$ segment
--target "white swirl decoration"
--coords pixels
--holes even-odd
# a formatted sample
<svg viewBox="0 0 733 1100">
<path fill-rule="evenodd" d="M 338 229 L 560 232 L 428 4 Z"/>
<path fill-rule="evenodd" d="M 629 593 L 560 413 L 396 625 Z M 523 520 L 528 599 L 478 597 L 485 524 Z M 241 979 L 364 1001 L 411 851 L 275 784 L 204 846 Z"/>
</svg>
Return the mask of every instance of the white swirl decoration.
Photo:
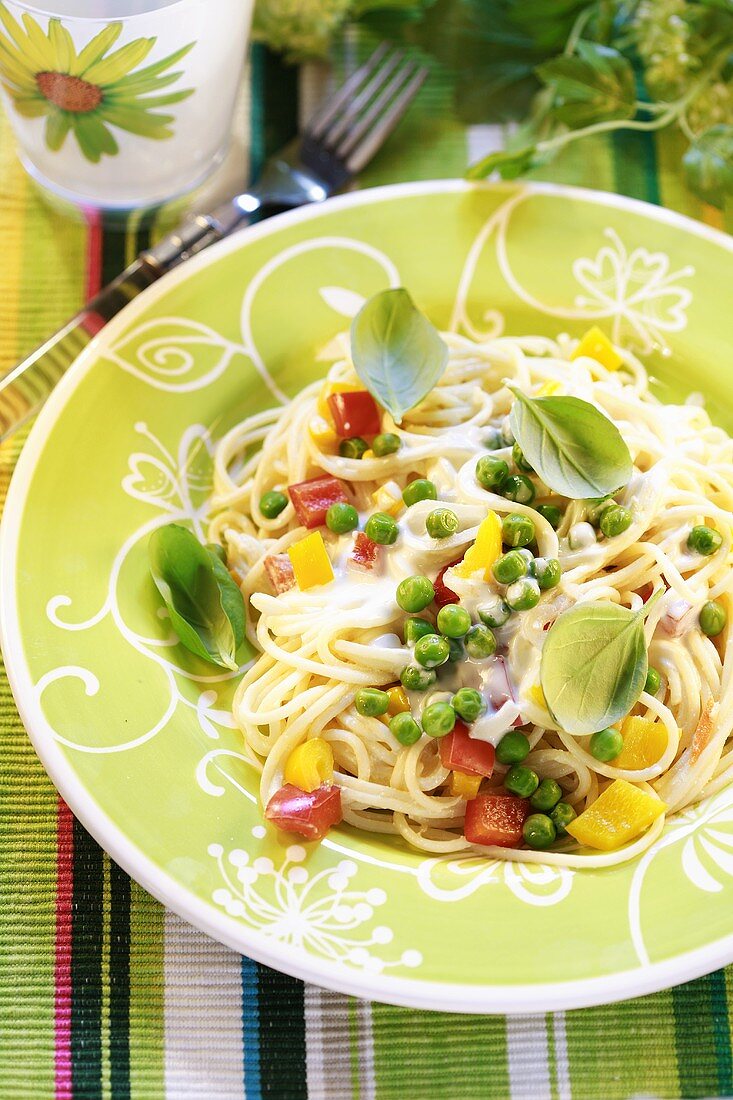
<svg viewBox="0 0 733 1100">
<path fill-rule="evenodd" d="M 236 354 L 247 356 L 247 350 L 240 344 L 227 339 L 211 327 L 182 317 L 166 317 L 145 322 L 128 331 L 105 352 L 105 358 L 110 359 L 123 370 L 156 389 L 168 392 L 182 393 L 199 389 L 214 382 L 226 369 Z"/>
<path fill-rule="evenodd" d="M 433 900 L 452 902 L 464 899 L 486 885 L 504 884 L 518 900 L 533 906 L 544 907 L 558 904 L 567 898 L 571 890 L 575 872 L 567 868 L 535 864 L 514 864 L 508 861 L 487 861 L 480 857 L 461 857 L 454 859 L 443 857 L 423 861 L 418 868 L 417 880 L 424 893 Z"/>
</svg>

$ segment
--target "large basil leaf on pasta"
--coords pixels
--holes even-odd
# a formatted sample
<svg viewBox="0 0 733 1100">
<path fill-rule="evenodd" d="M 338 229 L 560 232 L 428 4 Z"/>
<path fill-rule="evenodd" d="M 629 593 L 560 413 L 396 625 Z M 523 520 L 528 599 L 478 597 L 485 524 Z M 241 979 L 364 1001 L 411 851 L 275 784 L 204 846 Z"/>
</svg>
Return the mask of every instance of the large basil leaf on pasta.
<svg viewBox="0 0 733 1100">
<path fill-rule="evenodd" d="M 356 373 L 374 398 L 391 413 L 396 422 L 400 422 L 407 411 L 419 403 L 435 386 L 444 372 L 448 358 L 448 348 L 435 328 L 417 308 L 405 288 L 384 290 L 368 300 L 354 319 L 351 329 L 351 350 Z"/>
<path fill-rule="evenodd" d="M 649 669 L 644 634 L 644 620 L 651 607 L 651 600 L 638 613 L 608 602 L 581 604 L 561 614 L 549 631 L 543 648 L 540 679 L 543 692 L 551 714 L 560 728 L 572 734 L 585 735 L 604 729 L 625 716 L 640 696 Z"/>
<path fill-rule="evenodd" d="M 237 670 L 236 653 L 245 636 L 245 609 L 241 592 L 223 563 L 214 552 L 202 546 L 190 531 L 175 523 L 160 528 L 151 535 L 148 546 L 151 574 L 168 610 L 172 624 L 182 645 L 201 658 L 232 670 Z"/>
<path fill-rule="evenodd" d="M 528 461 L 547 485 L 557 493 L 575 500 L 612 494 L 627 483 L 632 473 L 632 460 L 627 446 L 617 427 L 593 405 L 579 398 L 564 396 L 529 398 L 516 388 L 509 386 L 516 398 L 510 414 L 510 424 L 515 437 Z"/>
</svg>

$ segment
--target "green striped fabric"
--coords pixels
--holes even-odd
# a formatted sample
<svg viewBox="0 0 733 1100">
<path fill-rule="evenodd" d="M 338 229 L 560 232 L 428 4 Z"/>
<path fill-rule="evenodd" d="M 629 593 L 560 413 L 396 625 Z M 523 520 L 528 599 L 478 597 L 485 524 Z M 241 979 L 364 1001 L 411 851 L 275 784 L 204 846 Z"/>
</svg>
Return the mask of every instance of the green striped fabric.
<svg viewBox="0 0 733 1100">
<path fill-rule="evenodd" d="M 212 942 L 154 901 L 109 860 L 59 800 L 28 743 L 0 669 L 0 1100 L 95 1098 L 158 1100 L 273 1097 L 279 1100 L 420 1100 L 425 1097 L 606 1100 L 635 1097 L 719 1097 L 733 1095 L 731 1040 L 733 968 L 670 991 L 606 1008 L 524 1017 L 478 1017 L 423 1013 L 359 1001 L 317 989 L 258 965 Z M 4 370 L 41 340 L 147 241 L 131 224 L 126 233 L 103 233 L 98 224 L 70 224 L 45 208 L 17 163 L 8 126 L 0 121 L 0 365 Z M 632 134 L 573 149 L 538 175 L 558 181 L 599 187 L 670 206 L 723 228 L 719 213 L 693 200 L 678 178 L 679 149 L 673 139 Z M 469 155 L 478 155 L 501 138 L 490 128 L 465 129 L 455 120 L 449 79 L 436 72 L 422 91 L 419 102 L 360 182 L 363 187 L 405 179 L 461 175 Z M 298 74 L 258 51 L 252 67 L 251 158 L 253 168 L 293 131 L 298 113 Z M 0 504 L 24 438 L 22 434 L 0 448 Z M 336 67 L 366 45 L 347 39 Z"/>
</svg>

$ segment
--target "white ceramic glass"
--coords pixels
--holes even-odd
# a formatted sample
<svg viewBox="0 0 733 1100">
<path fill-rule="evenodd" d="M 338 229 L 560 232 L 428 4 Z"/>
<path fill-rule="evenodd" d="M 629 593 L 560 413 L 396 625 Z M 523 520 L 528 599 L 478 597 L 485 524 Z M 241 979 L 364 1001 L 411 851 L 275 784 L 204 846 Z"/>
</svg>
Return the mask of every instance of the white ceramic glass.
<svg viewBox="0 0 733 1100">
<path fill-rule="evenodd" d="M 0 0 L 0 86 L 26 168 L 40 183 L 71 202 L 112 211 L 154 205 L 193 189 L 221 163 L 229 142 L 233 110 L 244 63 L 253 0 L 41 0 L 37 3 Z"/>
</svg>

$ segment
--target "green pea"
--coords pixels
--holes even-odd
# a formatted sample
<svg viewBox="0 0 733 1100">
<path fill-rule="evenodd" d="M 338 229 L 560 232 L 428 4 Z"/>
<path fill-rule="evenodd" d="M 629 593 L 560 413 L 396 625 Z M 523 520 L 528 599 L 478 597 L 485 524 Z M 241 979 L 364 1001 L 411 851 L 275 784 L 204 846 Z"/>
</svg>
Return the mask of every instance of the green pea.
<svg viewBox="0 0 733 1100">
<path fill-rule="evenodd" d="M 465 660 L 465 650 L 464 643 L 462 639 L 447 638 L 449 646 L 449 662 L 456 663 Z"/>
<path fill-rule="evenodd" d="M 509 476 L 502 486 L 501 493 L 505 498 L 515 502 L 524 504 L 531 505 L 536 495 L 536 490 L 532 481 L 524 474 Z"/>
<path fill-rule="evenodd" d="M 492 451 L 503 448 L 505 446 L 501 431 L 496 428 L 492 428 L 483 439 L 483 446 L 488 450 Z"/>
<path fill-rule="evenodd" d="M 339 448 L 339 456 L 352 459 L 361 459 L 368 448 L 367 442 L 361 437 L 351 437 L 340 441 Z"/>
<path fill-rule="evenodd" d="M 211 553 L 215 555 L 222 563 L 227 564 L 227 554 L 224 547 L 217 543 L 207 543 L 206 548 Z"/>
<path fill-rule="evenodd" d="M 419 725 L 409 712 L 401 712 L 392 717 L 389 724 L 390 731 L 397 741 L 403 745 L 408 746 L 412 745 L 419 741 L 422 735 L 422 731 Z"/>
<path fill-rule="evenodd" d="M 373 542 L 384 545 L 391 545 L 395 543 L 397 539 L 399 531 L 398 526 L 394 518 L 389 514 L 381 512 L 377 512 L 370 516 L 365 525 L 365 533 Z"/>
<path fill-rule="evenodd" d="M 410 482 L 403 491 L 402 496 L 405 505 L 409 507 L 418 502 L 426 499 L 437 500 L 437 489 L 433 482 L 427 479 L 418 478 Z"/>
<path fill-rule="evenodd" d="M 486 625 L 493 628 L 498 628 L 504 625 L 509 619 L 511 614 L 511 610 L 500 596 L 495 595 L 488 601 L 477 608 L 477 613 L 482 622 Z"/>
<path fill-rule="evenodd" d="M 359 688 L 355 695 L 355 704 L 357 712 L 363 716 L 378 717 L 386 713 L 389 706 L 390 698 L 387 692 L 376 688 Z"/>
<path fill-rule="evenodd" d="M 433 584 L 426 576 L 416 575 L 406 578 L 400 582 L 396 590 L 396 602 L 401 609 L 411 614 L 418 613 L 423 610 L 433 601 L 435 593 Z"/>
<path fill-rule="evenodd" d="M 326 514 L 326 526 L 333 532 L 337 534 L 344 534 L 354 530 L 358 527 L 359 521 L 358 511 L 350 504 L 342 502 L 337 502 L 330 506 Z"/>
<path fill-rule="evenodd" d="M 539 786 L 535 792 L 531 797 L 531 804 L 535 809 L 544 812 L 550 812 L 560 800 L 562 796 L 562 789 L 554 779 L 546 778 L 540 782 Z"/>
<path fill-rule="evenodd" d="M 471 625 L 471 616 L 465 609 L 456 604 L 447 604 L 440 609 L 437 616 L 437 625 L 440 632 L 448 638 L 462 638 L 468 631 Z"/>
<path fill-rule="evenodd" d="M 405 621 L 404 628 L 404 640 L 407 645 L 414 645 L 421 637 L 435 633 L 435 627 L 429 622 L 422 618 L 410 618 Z"/>
<path fill-rule="evenodd" d="M 629 510 L 619 505 L 615 505 L 605 510 L 600 519 L 600 529 L 602 533 L 608 537 L 612 537 L 620 535 L 628 529 L 632 522 L 632 516 Z"/>
<path fill-rule="evenodd" d="M 527 462 L 526 458 L 519 444 L 515 442 L 512 449 L 512 456 L 514 464 L 521 472 L 528 473 L 534 472 L 531 464 Z"/>
<path fill-rule="evenodd" d="M 603 762 L 610 762 L 619 755 L 623 748 L 623 738 L 620 732 L 614 728 L 610 727 L 592 734 L 589 744 L 589 750 L 592 756 Z"/>
<path fill-rule="evenodd" d="M 477 462 L 475 472 L 478 483 L 485 489 L 489 491 L 499 491 L 509 475 L 509 468 L 507 463 L 503 460 L 494 456 L 482 456 Z"/>
<path fill-rule="evenodd" d="M 437 634 L 429 634 L 418 640 L 414 648 L 414 657 L 423 667 L 431 669 L 439 666 L 447 662 L 449 655 L 449 647 L 446 639 Z"/>
<path fill-rule="evenodd" d="M 496 760 L 503 765 L 521 764 L 530 752 L 530 743 L 525 734 L 518 730 L 511 730 L 504 735 L 496 747 Z"/>
<path fill-rule="evenodd" d="M 601 518 L 605 511 L 611 507 L 615 507 L 617 505 L 611 496 L 596 498 L 585 501 L 585 507 L 586 517 L 589 522 L 595 526 L 598 526 Z"/>
<path fill-rule="evenodd" d="M 383 433 L 374 437 L 371 448 L 376 457 L 383 457 L 395 453 L 400 449 L 401 441 L 399 437 L 393 433 Z"/>
<path fill-rule="evenodd" d="M 544 517 L 554 530 L 557 530 L 563 518 L 563 513 L 561 509 L 555 505 L 549 504 L 541 504 L 536 507 L 537 512 Z"/>
<path fill-rule="evenodd" d="M 457 515 L 449 509 L 445 508 L 439 508 L 430 512 L 426 518 L 426 529 L 428 534 L 435 539 L 441 539 L 449 537 L 457 532 L 459 525 L 459 520 Z"/>
<path fill-rule="evenodd" d="M 269 519 L 273 519 L 280 515 L 283 510 L 287 507 L 288 502 L 288 498 L 284 493 L 275 490 L 271 490 L 264 493 L 260 499 L 260 510 L 263 516 Z"/>
<path fill-rule="evenodd" d="M 687 539 L 687 544 L 689 548 L 705 556 L 709 556 L 713 554 L 721 547 L 723 540 L 721 534 L 716 530 L 706 525 L 697 525 L 692 528 Z"/>
<path fill-rule="evenodd" d="M 528 570 L 528 564 L 523 555 L 517 550 L 511 550 L 499 557 L 492 566 L 492 572 L 496 581 L 501 584 L 510 584 L 527 574 Z"/>
<path fill-rule="evenodd" d="M 720 634 L 726 626 L 727 620 L 727 614 L 721 603 L 717 601 L 708 601 L 703 606 L 700 612 L 699 621 L 700 627 L 703 633 L 710 637 L 714 637 Z"/>
<path fill-rule="evenodd" d="M 506 601 L 511 610 L 516 611 L 528 610 L 536 606 L 540 599 L 540 588 L 538 583 L 533 577 L 523 577 L 508 586 L 505 595 Z"/>
<path fill-rule="evenodd" d="M 408 690 L 423 692 L 427 690 L 435 684 L 437 676 L 434 670 L 415 665 L 408 665 L 403 669 L 400 677 L 402 685 Z"/>
<path fill-rule="evenodd" d="M 437 702 L 427 706 L 422 713 L 422 726 L 425 733 L 432 737 L 438 738 L 446 735 L 452 731 L 455 725 L 456 713 L 451 705 L 446 702 Z"/>
<path fill-rule="evenodd" d="M 465 646 L 468 656 L 475 660 L 483 660 L 491 656 L 495 653 L 497 646 L 496 638 L 491 629 L 483 624 L 476 624 L 470 628 L 465 637 Z"/>
<path fill-rule="evenodd" d="M 482 696 L 478 690 L 469 688 L 462 688 L 452 697 L 451 704 L 455 712 L 467 723 L 474 723 L 487 709 Z"/>
<path fill-rule="evenodd" d="M 515 764 L 509 770 L 504 779 L 504 785 L 507 790 L 516 795 L 527 798 L 531 797 L 539 786 L 539 778 L 536 772 L 523 764 Z"/>
<path fill-rule="evenodd" d="M 559 802 L 549 814 L 559 836 L 566 835 L 567 827 L 577 816 L 576 812 L 570 804 L 565 802 Z"/>
<path fill-rule="evenodd" d="M 535 526 L 531 519 L 523 514 L 515 513 L 509 513 L 502 522 L 502 537 L 504 544 L 514 548 L 527 546 L 535 539 Z"/>
<path fill-rule="evenodd" d="M 560 582 L 562 574 L 561 566 L 558 559 L 538 557 L 534 559 L 530 566 L 530 573 L 536 580 L 541 590 L 547 590 L 556 587 Z"/>
<path fill-rule="evenodd" d="M 548 848 L 555 840 L 557 835 L 556 828 L 550 817 L 542 813 L 528 815 L 523 825 L 523 838 L 530 848 L 542 850 Z"/>
<path fill-rule="evenodd" d="M 649 665 L 645 683 L 644 690 L 651 695 L 656 695 L 661 685 L 661 677 L 659 672 L 653 667 Z"/>
</svg>

